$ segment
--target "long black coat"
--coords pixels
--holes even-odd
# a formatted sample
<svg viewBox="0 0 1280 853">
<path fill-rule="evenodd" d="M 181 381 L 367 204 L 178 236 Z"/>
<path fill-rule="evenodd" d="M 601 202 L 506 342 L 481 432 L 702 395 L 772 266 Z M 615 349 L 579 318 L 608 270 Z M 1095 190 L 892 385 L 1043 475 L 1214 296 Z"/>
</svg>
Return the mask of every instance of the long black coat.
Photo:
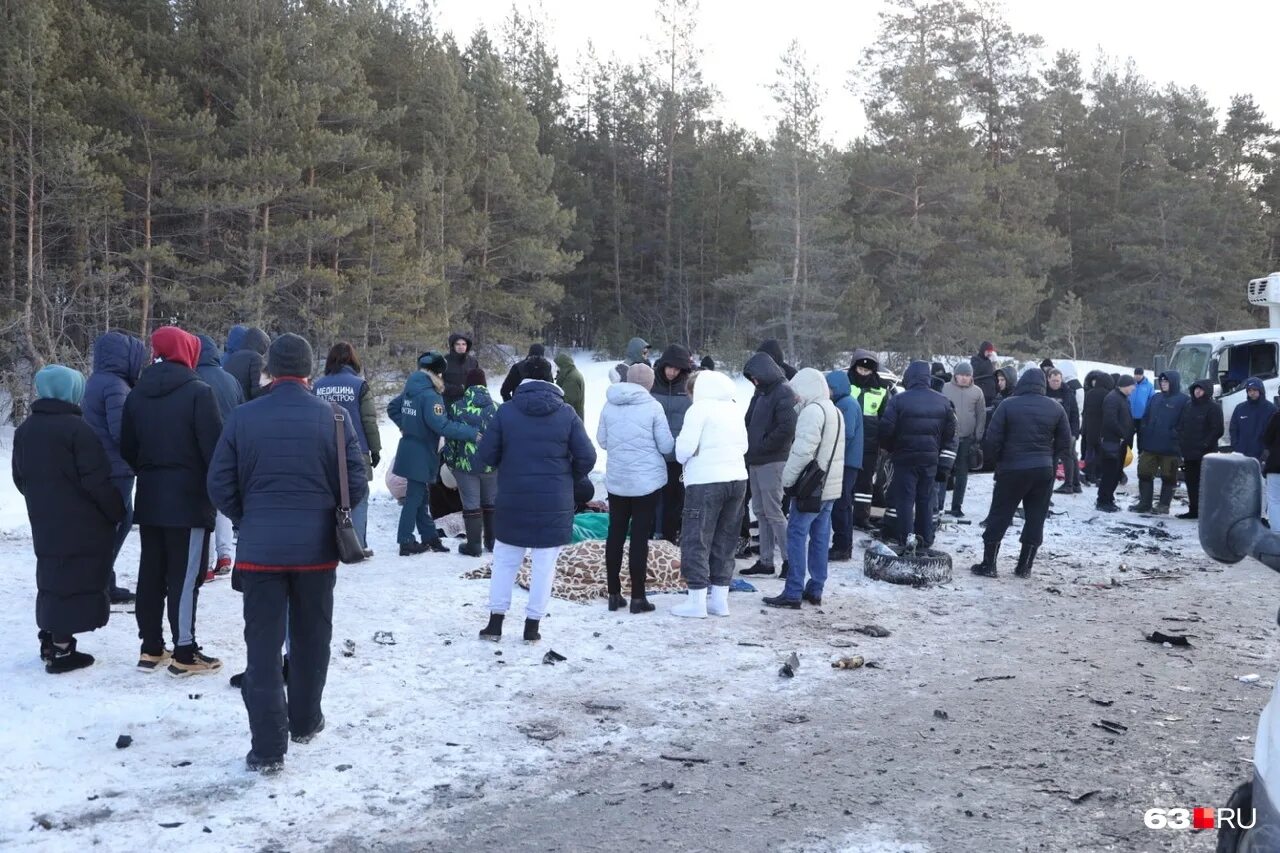
<svg viewBox="0 0 1280 853">
<path fill-rule="evenodd" d="M 1103 412 L 1103 404 L 1108 394 L 1114 387 L 1114 381 L 1110 375 L 1102 371 L 1091 371 L 1086 377 L 1084 385 L 1085 396 L 1081 422 L 1081 436 L 1085 447 L 1097 447 L 1101 444 Z"/>
<path fill-rule="evenodd" d="M 1129 403 L 1129 397 L 1117 388 L 1109 392 L 1103 402 L 1102 422 L 1100 435 L 1101 439 L 1101 446 L 1106 453 L 1113 455 L 1119 454 L 1122 447 L 1130 442 L 1134 431 L 1134 421 Z"/>
<path fill-rule="evenodd" d="M 222 422 L 213 391 L 189 368 L 177 362 L 161 361 L 147 368 L 126 401 L 122 424 L 121 454 L 137 474 L 134 521 L 138 524 L 165 527 L 214 529 L 215 514 L 206 486 L 207 472 L 221 432 Z"/>
<path fill-rule="evenodd" d="M 995 367 L 991 360 L 979 352 L 970 358 L 970 363 L 973 370 L 973 384 L 983 392 L 986 404 L 989 408 L 996 402 L 997 390 L 997 381 L 995 377 Z M 1013 386 L 1010 382 L 1010 392 Z"/>
<path fill-rule="evenodd" d="M 472 339 L 468 336 L 460 333 L 453 333 L 448 340 L 448 350 L 445 354 L 446 367 L 442 377 L 444 381 L 443 397 L 447 408 L 454 402 L 462 398 L 465 394 L 467 373 L 472 369 L 480 367 L 478 361 L 473 352 L 474 347 Z M 466 353 L 459 354 L 453 350 L 457 341 L 465 341 L 467 345 Z"/>
<path fill-rule="evenodd" d="M 1177 430 L 1179 438 L 1181 454 L 1185 460 L 1192 461 L 1202 459 L 1205 455 L 1216 451 L 1225 429 L 1223 413 L 1220 404 L 1213 399 L 1213 383 L 1206 379 L 1192 384 L 1192 400 L 1182 411 Z M 1197 386 L 1205 390 L 1205 396 L 1197 400 L 1194 395 L 1194 390 Z"/>
<path fill-rule="evenodd" d="M 104 627 L 109 617 L 109 589 L 116 525 L 124 518 L 124 506 L 120 493 L 110 481 L 110 462 L 94 431 L 83 419 L 80 407 L 60 400 L 41 399 L 32 404 L 31 415 L 15 431 L 12 461 L 13 481 L 26 500 L 37 564 L 37 593 L 36 616 L 39 629 L 65 636 Z"/>
<path fill-rule="evenodd" d="M 1059 403 L 1066 414 L 1070 431 L 1073 437 L 1079 437 L 1081 430 L 1081 423 L 1080 412 L 1075 391 L 1065 382 L 1057 391 L 1046 387 L 1044 393 L 1046 397 Z"/>
</svg>

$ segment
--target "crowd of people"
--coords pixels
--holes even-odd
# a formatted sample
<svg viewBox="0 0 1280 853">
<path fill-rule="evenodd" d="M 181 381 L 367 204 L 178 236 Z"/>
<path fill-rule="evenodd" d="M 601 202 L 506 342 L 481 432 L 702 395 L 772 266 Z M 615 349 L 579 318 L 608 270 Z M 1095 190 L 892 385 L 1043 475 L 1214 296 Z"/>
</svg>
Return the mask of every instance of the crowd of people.
<svg viewBox="0 0 1280 853">
<path fill-rule="evenodd" d="M 425 351 L 386 411 L 401 433 L 389 474 L 403 483 L 397 542 L 400 557 L 447 551 L 430 510 L 432 491 L 446 478 L 457 489 L 466 536 L 457 551 L 472 558 L 493 553 L 487 619 L 479 638 L 500 642 L 519 569 L 527 557 L 531 575 L 522 638 L 536 643 L 551 594 L 557 555 L 572 539 L 575 514 L 593 500 L 597 447 L 606 452 L 608 609 L 642 615 L 656 610 L 645 594 L 650 541 L 656 537 L 678 545 L 689 596 L 670 612 L 681 618 L 727 617 L 736 559 L 759 552 L 743 575 L 778 575 L 784 586 L 763 604 L 788 611 L 822 603 L 830 561 L 851 560 L 856 530 L 903 549 L 930 549 L 944 517 L 963 518 L 969 471 L 994 468 L 995 484 L 975 574 L 996 577 L 1000 544 L 1016 513 L 1025 516 L 1015 576 L 1030 576 L 1053 494 L 1075 495 L 1096 484 L 1098 510 L 1111 511 L 1130 447 L 1138 448 L 1139 513 L 1168 513 L 1179 472 L 1185 470 L 1191 509 L 1180 518 L 1197 518 L 1200 460 L 1217 449 L 1225 425 L 1210 382 L 1196 382 L 1187 396 L 1176 371 L 1161 372 L 1154 387 L 1139 368 L 1132 376 L 1090 372 L 1081 386 L 1070 366 L 1045 361 L 1016 375 L 985 341 L 971 359 L 952 366 L 911 361 L 899 384 L 867 349 L 854 350 L 848 369 L 822 372 L 789 366 L 777 341 L 764 341 L 742 369 L 753 390 L 744 418 L 733 379 L 681 344 L 669 345 L 651 365 L 649 342 L 635 337 L 610 379 L 594 442 L 584 426 L 585 380 L 565 351 L 550 360 L 539 343 L 511 367 L 495 401 L 469 335 L 454 334 L 445 352 Z M 243 598 L 247 666 L 236 678 L 251 722 L 250 769 L 278 770 L 290 743 L 306 743 L 324 728 L 321 700 L 328 668 L 340 527 L 348 518 L 362 552 L 342 560 L 368 559 L 368 483 L 383 454 L 375 395 L 352 344 L 335 342 L 314 381 L 316 355 L 305 338 L 236 326 L 222 354 L 214 341 L 168 325 L 145 342 L 115 331 L 96 340 L 91 377 L 57 364 L 38 371 L 31 415 L 16 431 L 13 480 L 26 499 L 37 560 L 37 622 L 41 656 L 49 673 L 67 673 L 95 662 L 76 647 L 76 636 L 107 624 L 111 603 L 134 601 L 140 647 L 137 668 L 184 677 L 222 669 L 195 639 L 202 584 L 228 572 Z M 1228 426 L 1234 448 L 1263 460 L 1272 506 L 1280 513 L 1280 416 L 1254 379 Z M 134 523 L 142 543 L 135 592 L 118 586 L 113 566 Z M 882 492 L 884 517 L 872 518 Z"/>
</svg>

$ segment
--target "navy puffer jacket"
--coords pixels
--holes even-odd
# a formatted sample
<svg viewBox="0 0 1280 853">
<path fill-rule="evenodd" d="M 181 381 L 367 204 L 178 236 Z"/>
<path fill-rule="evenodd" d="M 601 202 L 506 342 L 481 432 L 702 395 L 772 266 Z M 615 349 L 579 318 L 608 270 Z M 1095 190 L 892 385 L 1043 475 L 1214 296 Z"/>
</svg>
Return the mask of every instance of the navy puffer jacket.
<svg viewBox="0 0 1280 853">
<path fill-rule="evenodd" d="M 996 460 L 996 471 L 1052 469 L 1057 458 L 1069 450 L 1072 440 L 1068 418 L 1062 405 L 1046 396 L 1047 385 L 1044 373 L 1039 367 L 1026 369 L 1018 380 L 1010 397 L 997 408 L 984 436 L 984 457 Z"/>
<path fill-rule="evenodd" d="M 120 453 L 121 424 L 125 401 L 131 389 L 137 382 L 147 359 L 147 347 L 140 339 L 117 332 L 107 332 L 96 339 L 93 350 L 93 372 L 86 381 L 83 400 L 81 404 L 84 420 L 91 428 L 106 452 L 112 478 L 131 477 L 134 473 Z"/>
<path fill-rule="evenodd" d="M 263 396 L 234 410 L 221 434 L 207 476 L 207 491 L 218 509 L 238 526 L 237 569 L 243 571 L 322 570 L 336 568 L 335 514 L 340 493 L 334 406 L 312 395 L 302 381 L 285 379 L 274 382 Z M 344 426 L 344 444 L 351 504 L 358 505 L 368 494 L 365 458 L 349 415 Z"/>
<path fill-rule="evenodd" d="M 1141 424 L 1138 440 L 1138 447 L 1143 452 L 1174 456 L 1180 455 L 1179 425 L 1182 413 L 1190 402 L 1189 396 L 1181 390 L 1180 372 L 1171 370 L 1160 374 L 1158 379 L 1169 381 L 1169 393 L 1157 392 L 1149 401 Z"/>
<path fill-rule="evenodd" d="M 545 548 L 567 545 L 572 541 L 575 483 L 588 475 L 596 464 L 596 451 L 575 411 L 564 402 L 561 389 L 549 382 L 528 379 L 520 385 L 509 403 L 502 405 L 479 444 L 477 458 L 480 465 L 497 468 L 496 537 L 500 543 L 527 548 Z"/>
<path fill-rule="evenodd" d="M 797 398 L 788 384 L 783 368 L 767 352 L 757 352 L 748 359 L 744 369 L 744 377 L 757 382 L 755 393 L 749 404 L 746 419 L 748 438 L 748 449 L 745 458 L 749 467 L 786 461 L 794 440 L 797 420 Z"/>
<path fill-rule="evenodd" d="M 264 386 L 259 385 L 262 372 L 265 367 L 265 358 L 270 342 L 266 333 L 261 328 L 249 327 L 243 337 L 240 347 L 225 359 L 223 367 L 241 386 L 244 400 L 251 400 L 264 393 Z"/>
<path fill-rule="evenodd" d="M 913 360 L 903 377 L 907 390 L 889 399 L 880 420 L 880 442 L 882 447 L 891 453 L 895 465 L 924 466 L 936 464 L 943 470 L 950 470 L 954 465 L 958 443 L 956 437 L 956 419 L 953 407 L 946 397 L 930 388 L 930 369 L 927 363 Z"/>
<path fill-rule="evenodd" d="M 197 375 L 213 390 L 218 407 L 224 422 L 235 408 L 244 402 L 243 390 L 233 376 L 221 367 L 221 355 L 215 342 L 208 335 L 200 335 L 201 348 L 199 361 L 196 368 Z"/>
</svg>

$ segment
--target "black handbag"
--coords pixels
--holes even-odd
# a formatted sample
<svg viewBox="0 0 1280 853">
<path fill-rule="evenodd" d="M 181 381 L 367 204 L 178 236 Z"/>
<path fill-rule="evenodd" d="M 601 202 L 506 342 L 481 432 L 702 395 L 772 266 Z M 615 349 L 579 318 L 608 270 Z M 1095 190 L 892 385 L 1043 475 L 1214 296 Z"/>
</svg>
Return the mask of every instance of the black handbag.
<svg viewBox="0 0 1280 853">
<path fill-rule="evenodd" d="M 340 562 L 344 564 L 353 564 L 361 562 L 365 559 L 364 549 L 352 523 L 346 452 L 346 439 L 344 427 L 346 413 L 335 405 L 334 417 L 340 488 L 340 504 L 336 511 L 336 540 Z"/>
<path fill-rule="evenodd" d="M 822 496 L 829 470 L 834 462 L 835 453 L 838 442 L 838 432 L 837 439 L 833 440 L 832 448 L 827 468 L 823 469 L 818 463 L 816 456 L 805 465 L 792 488 L 796 509 L 801 512 L 812 513 L 821 511 Z M 823 412 L 823 425 L 819 440 L 819 448 L 824 434 L 827 421 L 824 407 Z M 838 431 L 843 429 L 842 417 L 837 409 L 837 427 Z"/>
</svg>

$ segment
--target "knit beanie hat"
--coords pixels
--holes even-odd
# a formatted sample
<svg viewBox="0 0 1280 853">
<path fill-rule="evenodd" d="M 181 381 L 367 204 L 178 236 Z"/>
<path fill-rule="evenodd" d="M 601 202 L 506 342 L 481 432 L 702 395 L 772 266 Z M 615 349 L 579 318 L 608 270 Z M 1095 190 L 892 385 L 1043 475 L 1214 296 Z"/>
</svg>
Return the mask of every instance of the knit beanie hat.
<svg viewBox="0 0 1280 853">
<path fill-rule="evenodd" d="M 966 375 L 971 376 L 973 375 L 973 369 L 971 364 L 967 361 L 961 361 L 954 366 L 952 370 L 954 376 Z"/>
<path fill-rule="evenodd" d="M 655 380 L 655 374 L 653 369 L 648 365 L 641 362 L 630 366 L 627 371 L 626 377 L 626 381 L 633 384 L 637 384 L 647 390 L 651 391 Z"/>
<path fill-rule="evenodd" d="M 711 356 L 706 355 L 701 359 L 700 366 L 702 370 L 715 370 L 716 366 L 715 362 Z"/>
<path fill-rule="evenodd" d="M 528 380 L 537 380 L 549 382 L 553 381 L 554 375 L 554 371 L 551 363 L 544 358 L 535 356 L 526 359 L 524 363 L 523 374 L 524 378 Z"/>
<path fill-rule="evenodd" d="M 1136 385 L 1136 382 L 1133 376 L 1122 374 L 1116 382 L 1116 388 L 1122 388 Z"/>
<path fill-rule="evenodd" d="M 1055 366 L 1051 359 L 1045 357 L 1039 365 L 1040 369 L 1046 371 L 1055 367 Z"/>
<path fill-rule="evenodd" d="M 465 379 L 465 383 L 467 387 L 478 385 L 483 386 L 487 386 L 487 378 L 485 372 L 479 367 L 468 369 Z"/>
<path fill-rule="evenodd" d="M 545 348 L 543 344 L 539 343 L 534 343 L 529 347 L 528 356 L 526 357 L 545 357 Z"/>
<path fill-rule="evenodd" d="M 85 384 L 85 378 L 80 372 L 62 365 L 49 365 L 40 369 L 33 379 L 38 398 L 44 399 L 55 399 L 63 402 L 79 405 L 83 397 Z"/>
<path fill-rule="evenodd" d="M 443 374 L 446 368 L 446 362 L 444 356 L 437 352 L 433 351 L 428 351 L 419 356 L 417 363 L 418 368 L 440 375 Z"/>
<path fill-rule="evenodd" d="M 198 362 L 201 346 L 199 340 L 194 336 L 179 328 L 172 326 L 165 326 L 156 330 L 151 337 L 152 352 L 157 358 L 182 364 L 193 370 Z"/>
<path fill-rule="evenodd" d="M 309 378 L 314 366 L 314 351 L 307 340 L 293 333 L 285 333 L 276 338 L 269 346 L 266 362 L 266 373 L 273 378 L 291 377 L 296 378 Z"/>
</svg>

